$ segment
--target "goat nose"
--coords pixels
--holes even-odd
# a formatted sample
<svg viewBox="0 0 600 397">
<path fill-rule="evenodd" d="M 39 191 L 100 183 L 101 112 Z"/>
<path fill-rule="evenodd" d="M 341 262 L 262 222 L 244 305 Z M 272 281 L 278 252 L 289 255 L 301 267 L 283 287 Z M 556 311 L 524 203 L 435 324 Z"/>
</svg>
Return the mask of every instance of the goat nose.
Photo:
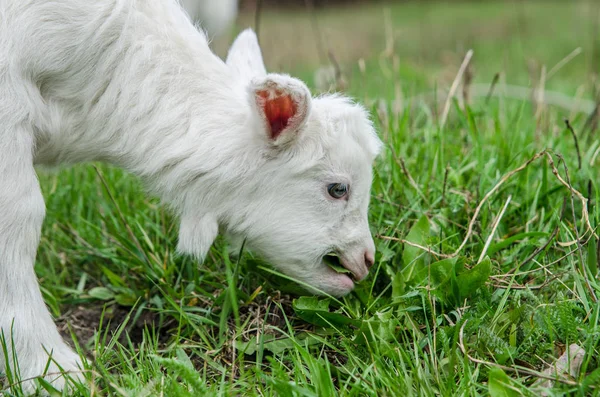
<svg viewBox="0 0 600 397">
<path fill-rule="evenodd" d="M 374 265 L 375 261 L 374 257 L 374 253 L 369 251 L 366 251 L 364 254 L 364 258 L 365 264 L 367 268 L 368 269 L 372 267 Z"/>
</svg>

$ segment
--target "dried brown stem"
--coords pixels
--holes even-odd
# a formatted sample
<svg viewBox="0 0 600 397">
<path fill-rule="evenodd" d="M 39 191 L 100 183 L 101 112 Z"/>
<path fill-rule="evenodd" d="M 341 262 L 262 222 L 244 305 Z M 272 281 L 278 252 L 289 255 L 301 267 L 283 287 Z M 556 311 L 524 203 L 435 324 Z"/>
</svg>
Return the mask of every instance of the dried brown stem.
<svg viewBox="0 0 600 397">
<path fill-rule="evenodd" d="M 583 129 L 584 133 L 590 133 L 596 130 L 598 125 L 598 121 L 600 114 L 600 99 L 597 99 L 593 109 L 590 113 L 584 125 Z"/>
<path fill-rule="evenodd" d="M 488 104 L 494 92 L 496 86 L 498 82 L 500 77 L 500 73 L 496 73 L 493 78 L 492 83 L 491 81 L 490 87 L 485 99 L 485 103 Z"/>
<path fill-rule="evenodd" d="M 555 165 L 555 163 L 552 157 L 548 151 L 543 152 L 547 157 L 550 165 L 555 176 L 563 186 L 567 187 L 571 192 L 573 194 L 578 197 L 582 204 L 582 218 L 587 228 L 587 230 L 584 235 L 590 232 L 597 238 L 598 237 L 595 231 L 590 222 L 587 207 L 588 199 L 583 196 L 580 192 L 575 189 L 566 181 L 561 177 Z"/>
<path fill-rule="evenodd" d="M 568 170 L 565 159 L 560 154 L 556 154 L 558 158 L 562 161 L 565 172 L 566 177 L 568 186 L 571 192 L 570 198 L 571 202 L 572 215 L 574 224 L 574 229 L 577 243 L 579 248 L 578 252 L 580 261 L 580 268 L 581 274 L 584 279 L 589 292 L 594 302 L 597 302 L 597 298 L 592 287 L 590 282 L 588 278 L 584 263 L 582 252 L 582 247 L 578 229 L 577 226 L 577 218 L 575 214 L 574 195 L 574 191 L 575 191 L 572 187 Z M 587 198 L 586 201 L 582 204 L 587 215 Z M 593 228 L 591 233 L 594 233 Z M 583 197 L 583 195 L 579 194 Z"/>
<path fill-rule="evenodd" d="M 582 164 L 581 155 L 577 136 L 573 128 L 570 123 L 569 119 L 565 119 L 564 121 L 567 129 L 571 132 L 575 145 L 577 154 L 578 162 L 578 170 L 581 170 Z"/>
<path fill-rule="evenodd" d="M 397 158 L 394 152 L 394 156 L 396 160 L 396 161 L 400 166 L 403 172 L 409 181 L 411 185 L 426 203 L 428 201 L 424 194 L 420 189 L 418 185 L 411 175 L 406 166 L 403 158 Z"/>
<path fill-rule="evenodd" d="M 463 76 L 463 80 L 462 91 L 463 101 L 465 105 L 469 103 L 470 102 L 470 98 L 469 94 L 471 85 L 473 80 L 473 72 L 472 63 L 469 63 L 466 68 Z"/>
<path fill-rule="evenodd" d="M 520 267 L 524 266 L 532 260 L 538 255 L 545 250 L 556 237 L 558 235 L 559 227 L 555 227 L 555 228 L 545 244 L 544 244 L 540 247 L 536 248 L 536 250 L 520 264 Z M 566 203 L 566 200 L 563 202 Z M 563 207 L 564 209 L 564 205 L 563 203 Z M 510 273 L 513 271 L 509 272 Z"/>
<path fill-rule="evenodd" d="M 450 167 L 449 164 L 447 164 L 445 170 L 443 184 L 442 198 L 441 202 L 441 206 L 444 207 L 445 205 L 446 193 L 447 185 L 447 181 Z"/>
<path fill-rule="evenodd" d="M 376 237 L 385 240 L 393 241 L 402 243 L 422 250 L 435 256 L 442 258 L 452 258 L 453 256 L 454 255 L 443 254 L 432 250 L 431 248 L 427 247 L 411 242 L 407 240 L 389 236 L 379 235 Z"/>
<path fill-rule="evenodd" d="M 506 289 L 525 290 L 539 290 L 547 286 L 551 282 L 559 278 L 563 274 L 557 274 L 552 277 L 545 280 L 542 284 L 536 285 L 527 285 L 529 284 L 522 285 L 516 284 L 518 285 L 510 284 L 512 285 L 491 284 L 496 288 Z M 492 279 L 496 279 L 507 284 L 510 283 L 497 277 L 491 276 Z"/>
<path fill-rule="evenodd" d="M 559 225 L 556 226 L 545 244 L 538 248 L 518 266 L 522 267 L 528 263 L 532 260 L 549 246 L 552 241 L 556 238 L 560 229 L 560 225 L 563 221 L 567 202 L 566 197 L 564 197 L 559 218 Z M 509 274 L 513 272 L 517 268 L 513 268 L 509 273 Z"/>
<path fill-rule="evenodd" d="M 346 84 L 345 83 L 343 74 L 340 65 L 335 56 L 332 50 L 328 50 L 328 56 L 331 63 L 334 69 L 335 75 L 335 80 L 337 88 L 342 90 L 346 88 Z"/>
</svg>

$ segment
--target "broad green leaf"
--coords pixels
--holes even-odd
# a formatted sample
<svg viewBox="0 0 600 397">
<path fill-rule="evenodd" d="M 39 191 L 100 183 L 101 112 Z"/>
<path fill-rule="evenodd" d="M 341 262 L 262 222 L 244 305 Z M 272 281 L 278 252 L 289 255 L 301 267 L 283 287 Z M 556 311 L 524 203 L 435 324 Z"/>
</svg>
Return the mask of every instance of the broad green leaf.
<svg viewBox="0 0 600 397">
<path fill-rule="evenodd" d="M 392 277 L 392 295 L 393 299 L 395 299 L 403 295 L 406 291 L 406 283 L 404 282 L 404 278 L 402 272 L 396 272 Z"/>
<path fill-rule="evenodd" d="M 513 383 L 509 377 L 504 373 L 502 369 L 498 368 L 491 368 L 489 372 L 488 385 L 489 393 L 491 397 L 515 397 L 523 395 L 513 386 Z"/>
<path fill-rule="evenodd" d="M 418 282 L 422 282 L 428 279 L 428 285 L 433 288 L 437 287 L 448 282 L 450 279 L 456 262 L 456 258 L 448 258 L 433 263 L 428 266 L 421 269 L 415 279 Z"/>
<path fill-rule="evenodd" d="M 413 279 L 420 270 L 425 264 L 425 252 L 421 249 L 405 244 L 404 244 L 402 256 L 404 267 L 398 277 L 402 277 L 396 281 L 396 276 L 392 285 L 396 287 L 396 291 L 399 295 L 403 290 L 403 284 L 410 284 Z M 422 246 L 426 246 L 430 231 L 429 222 L 426 216 L 422 216 L 413 226 L 406 237 L 406 240 Z"/>
<path fill-rule="evenodd" d="M 451 276 L 457 258 L 448 258 L 432 264 L 429 271 L 430 279 L 430 286 L 438 286 L 442 285 L 446 283 L 450 280 Z"/>
<path fill-rule="evenodd" d="M 236 349 L 247 355 L 252 355 L 262 348 L 262 349 L 267 350 L 275 354 L 279 354 L 286 350 L 293 348 L 299 343 L 303 345 L 313 345 L 321 343 L 318 339 L 312 337 L 308 334 L 303 334 L 295 335 L 293 339 L 287 337 L 281 338 L 274 336 L 276 335 L 263 334 L 258 342 L 255 337 L 247 342 L 235 341 Z"/>
<path fill-rule="evenodd" d="M 184 365 L 193 370 L 194 366 L 191 360 L 187 354 L 183 349 L 177 347 L 176 352 L 176 356 L 179 361 Z"/>
<path fill-rule="evenodd" d="M 421 269 L 417 276 L 415 278 L 415 284 L 428 286 L 432 294 L 446 303 L 453 294 L 452 281 L 454 274 L 457 258 L 448 258 L 433 263 Z"/>
<path fill-rule="evenodd" d="M 136 295 L 133 291 L 129 291 L 126 293 L 120 293 L 116 295 L 115 296 L 115 300 L 119 305 L 126 306 L 132 306 L 136 303 L 137 299 Z"/>
<path fill-rule="evenodd" d="M 429 222 L 426 216 L 422 216 L 413 226 L 407 235 L 405 240 L 424 246 L 426 245 L 430 230 Z M 423 254 L 423 250 L 409 245 L 405 244 L 402 256 L 404 266 L 408 266 L 414 263 L 419 256 Z"/>
<path fill-rule="evenodd" d="M 461 272 L 457 277 L 457 282 L 461 300 L 469 297 L 488 280 L 491 273 L 491 260 L 487 257 L 472 268 Z"/>
<path fill-rule="evenodd" d="M 334 327 L 350 325 L 356 326 L 360 326 L 362 320 L 356 320 L 339 313 L 329 311 L 329 299 L 321 299 L 321 300 L 314 296 L 306 296 L 293 300 L 293 309 L 298 316 L 305 321 L 323 327 Z"/>
<path fill-rule="evenodd" d="M 110 300 L 114 298 L 115 296 L 114 292 L 109 289 L 105 287 L 96 287 L 91 289 L 90 289 L 88 293 L 91 297 L 102 300 Z"/>
<path fill-rule="evenodd" d="M 377 248 L 378 252 L 379 252 L 380 260 L 381 262 L 385 262 L 389 261 L 394 258 L 397 254 L 397 252 L 386 246 L 382 246 Z"/>
<path fill-rule="evenodd" d="M 315 296 L 304 296 L 294 300 L 293 304 L 295 309 L 310 311 L 329 311 L 329 299 L 320 299 Z"/>
<path fill-rule="evenodd" d="M 360 343 L 364 338 L 368 341 L 377 343 L 395 341 L 396 328 L 399 322 L 397 317 L 395 317 L 393 310 L 385 310 L 374 314 L 373 316 L 363 322 L 361 327 L 357 332 L 357 343 Z"/>
</svg>

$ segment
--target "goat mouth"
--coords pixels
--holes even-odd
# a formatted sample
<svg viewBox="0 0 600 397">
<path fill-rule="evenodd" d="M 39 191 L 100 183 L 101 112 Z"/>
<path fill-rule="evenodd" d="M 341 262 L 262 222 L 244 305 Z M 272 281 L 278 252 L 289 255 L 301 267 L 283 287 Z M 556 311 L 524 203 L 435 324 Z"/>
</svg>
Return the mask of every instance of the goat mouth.
<svg viewBox="0 0 600 397">
<path fill-rule="evenodd" d="M 334 253 L 328 253 L 323 258 L 323 262 L 329 267 L 337 273 L 344 274 L 348 275 L 353 281 L 357 280 L 355 274 L 345 266 L 343 261 L 341 259 L 338 254 Z"/>
</svg>

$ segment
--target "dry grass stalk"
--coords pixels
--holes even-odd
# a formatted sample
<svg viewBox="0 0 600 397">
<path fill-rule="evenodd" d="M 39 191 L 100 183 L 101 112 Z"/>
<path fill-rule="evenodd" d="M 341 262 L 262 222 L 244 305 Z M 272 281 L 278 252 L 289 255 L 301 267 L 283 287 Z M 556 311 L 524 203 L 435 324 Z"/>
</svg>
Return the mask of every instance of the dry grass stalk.
<svg viewBox="0 0 600 397">
<path fill-rule="evenodd" d="M 494 92 L 496 86 L 498 82 L 500 77 L 500 73 L 496 73 L 494 76 L 489 88 L 489 90 L 486 96 L 485 103 L 488 104 Z"/>
<path fill-rule="evenodd" d="M 332 65 L 334 70 L 334 74 L 336 89 L 341 91 L 346 90 L 348 86 L 347 81 L 344 76 L 341 69 L 340 65 L 335 56 L 332 50 L 329 50 L 328 53 L 329 59 Z"/>
<path fill-rule="evenodd" d="M 485 244 L 483 249 L 477 262 L 479 264 L 485 257 L 485 255 L 491 243 L 496 232 L 498 226 L 507 208 L 511 201 L 513 195 L 509 195 L 501 211 L 493 222 L 492 229 Z"/>
<path fill-rule="evenodd" d="M 408 170 L 405 164 L 405 162 L 403 158 L 399 158 L 395 153 L 393 148 L 392 147 L 392 152 L 394 156 L 394 158 L 396 162 L 400 167 L 403 173 L 407 178 L 410 184 L 424 201 L 427 203 L 428 201 L 426 197 L 419 187 L 418 185 Z"/>
<path fill-rule="evenodd" d="M 600 96 L 595 103 L 593 110 L 590 113 L 584 125 L 583 130 L 584 131 L 590 133 L 597 130 L 598 126 L 598 121 L 600 117 Z"/>
<path fill-rule="evenodd" d="M 464 73 L 463 77 L 462 92 L 463 101 L 464 105 L 470 104 L 470 91 L 474 75 L 473 68 L 473 64 L 471 61 L 467 66 Z"/>
<path fill-rule="evenodd" d="M 575 100 L 576 107 L 580 107 L 580 103 L 581 103 L 583 99 L 583 95 L 585 91 L 586 87 L 583 83 L 582 85 L 581 84 L 577 89 L 574 98 L 574 102 Z M 576 115 L 574 110 L 571 110 L 569 114 L 569 120 L 573 119 Z"/>
<path fill-rule="evenodd" d="M 424 247 L 401 239 L 389 236 L 377 236 L 386 240 L 397 241 L 423 250 L 439 257 L 446 258 L 450 258 L 458 256 L 474 233 L 474 226 L 485 204 L 493 194 L 497 192 L 502 185 L 515 175 L 525 169 L 532 163 L 543 156 L 546 156 L 553 173 L 560 183 L 568 189 L 572 194 L 578 198 L 582 205 L 582 213 L 581 218 L 586 228 L 585 233 L 576 240 L 571 242 L 560 244 L 563 246 L 569 246 L 575 244 L 579 244 L 582 238 L 586 236 L 592 236 L 598 239 L 598 236 L 595 231 L 590 222 L 587 207 L 588 199 L 561 177 L 550 153 L 547 149 L 539 152 L 518 167 L 505 174 L 485 195 L 479 202 L 468 225 L 466 234 L 458 248 L 451 254 L 443 254 L 435 251 L 428 247 Z M 402 161 L 397 160 L 400 166 L 402 167 Z"/>
<path fill-rule="evenodd" d="M 466 55 L 452 84 L 449 92 L 443 109 L 442 116 L 440 122 L 440 128 L 443 128 L 445 126 L 449 112 L 452 98 L 453 98 L 464 73 L 473 55 L 473 50 L 469 50 Z"/>
<path fill-rule="evenodd" d="M 390 8 L 383 8 L 384 16 L 384 23 L 386 44 L 382 55 L 383 55 L 387 58 L 391 57 L 394 53 L 395 40 L 394 39 L 393 26 Z"/>
<path fill-rule="evenodd" d="M 314 8 L 313 0 L 305 0 L 305 6 L 310 16 L 311 23 L 313 32 L 315 36 L 315 39 L 320 60 L 322 64 L 326 63 L 327 57 L 327 53 L 325 50 L 324 42 L 323 38 Z"/>
<path fill-rule="evenodd" d="M 555 65 L 553 68 L 551 68 L 546 77 L 546 81 L 548 80 L 562 68 L 573 59 L 582 52 L 582 51 L 581 47 L 578 47 L 569 54 Z"/>
<path fill-rule="evenodd" d="M 594 302 L 597 302 L 597 297 L 592 287 L 589 279 L 587 275 L 586 267 L 585 267 L 582 253 L 583 249 L 577 226 L 577 218 L 575 214 L 574 195 L 575 190 L 572 187 L 570 180 L 568 169 L 566 163 L 564 159 L 560 154 L 555 154 L 562 162 L 565 170 L 566 182 L 571 192 L 570 198 L 571 202 L 572 215 L 574 224 L 574 229 L 576 240 L 578 247 L 579 261 L 581 274 L 585 281 L 589 292 Z M 587 197 L 584 202 L 583 200 L 582 204 L 585 215 L 589 217 L 587 207 Z M 591 229 L 592 236 L 594 236 L 594 229 Z M 583 198 L 582 194 L 578 192 L 581 198 Z"/>
<path fill-rule="evenodd" d="M 442 258 L 451 258 L 455 256 L 451 254 L 444 254 L 433 250 L 429 247 L 427 247 L 411 242 L 407 240 L 390 236 L 378 235 L 377 237 L 385 240 L 399 242 L 422 250 L 437 257 Z"/>
<path fill-rule="evenodd" d="M 539 72 L 540 68 L 538 62 L 534 59 L 529 59 L 527 63 L 527 68 L 530 80 L 532 83 L 533 87 L 530 93 L 530 100 L 532 105 L 533 115 L 537 114 L 538 104 L 538 98 L 537 98 L 540 80 Z"/>
<path fill-rule="evenodd" d="M 589 218 L 589 214 L 587 209 L 588 199 L 583 196 L 579 191 L 575 189 L 566 181 L 561 177 L 556 167 L 551 155 L 548 151 L 541 152 L 546 155 L 549 163 L 555 176 L 559 181 L 564 186 L 581 201 L 582 207 L 582 214 L 581 216 L 585 225 L 587 229 L 583 236 L 590 232 L 595 238 L 599 238 L 595 231 L 590 222 Z"/>
<path fill-rule="evenodd" d="M 569 119 L 565 119 L 564 121 L 567 129 L 571 132 L 575 145 L 577 154 L 578 164 L 578 170 L 581 170 L 582 164 L 581 155 L 578 140 L 575 132 L 569 121 Z"/>
<path fill-rule="evenodd" d="M 535 118 L 538 131 L 539 131 L 543 128 L 542 124 L 545 107 L 545 94 L 546 72 L 546 65 L 542 66 L 539 83 L 534 93 L 535 101 Z"/>
<path fill-rule="evenodd" d="M 514 85 L 496 84 L 493 91 L 489 84 L 472 84 L 470 91 L 470 96 L 472 100 L 479 97 L 496 97 L 501 99 L 505 98 L 510 99 L 526 101 L 532 101 L 532 96 L 535 91 L 535 88 L 526 87 Z M 600 112 L 600 102 L 597 103 L 593 101 L 580 98 L 576 98 L 557 92 L 545 90 L 544 94 L 545 100 L 545 105 L 557 107 L 568 111 L 572 113 L 585 113 L 589 114 L 594 112 L 597 107 Z M 404 103 L 414 105 L 420 103 L 431 101 L 439 101 L 446 100 L 446 95 L 440 93 L 440 89 L 434 93 L 428 92 L 420 94 L 407 98 Z M 501 74 L 498 81 L 500 84 Z"/>
<path fill-rule="evenodd" d="M 470 222 L 469 222 L 466 235 L 459 247 L 452 255 L 457 256 L 462 250 L 465 246 L 472 235 L 474 226 L 477 219 L 484 205 L 491 196 L 509 179 L 513 176 L 526 168 L 533 162 L 544 155 L 546 151 L 543 151 L 536 154 L 520 166 L 514 169 L 508 173 L 504 175 L 496 185 L 485 195 L 476 208 L 473 216 Z"/>
<path fill-rule="evenodd" d="M 260 45 L 260 27 L 262 8 L 262 0 L 256 0 L 255 17 L 254 25 L 255 27 L 255 33 L 257 37 L 257 41 L 258 41 Z"/>
<path fill-rule="evenodd" d="M 394 50 L 395 42 L 394 38 L 393 25 L 391 17 L 391 12 L 389 8 L 383 8 L 384 18 L 385 40 L 385 49 L 381 53 L 379 57 L 379 65 L 381 70 L 385 77 L 389 79 L 393 79 L 395 74 L 393 70 L 388 66 L 386 61 L 392 58 L 394 54 Z"/>
<path fill-rule="evenodd" d="M 449 171 L 450 169 L 450 167 L 448 163 L 445 168 L 445 170 L 443 184 L 442 196 L 441 205 L 443 207 L 445 206 L 446 194 L 447 184 Z"/>
</svg>

